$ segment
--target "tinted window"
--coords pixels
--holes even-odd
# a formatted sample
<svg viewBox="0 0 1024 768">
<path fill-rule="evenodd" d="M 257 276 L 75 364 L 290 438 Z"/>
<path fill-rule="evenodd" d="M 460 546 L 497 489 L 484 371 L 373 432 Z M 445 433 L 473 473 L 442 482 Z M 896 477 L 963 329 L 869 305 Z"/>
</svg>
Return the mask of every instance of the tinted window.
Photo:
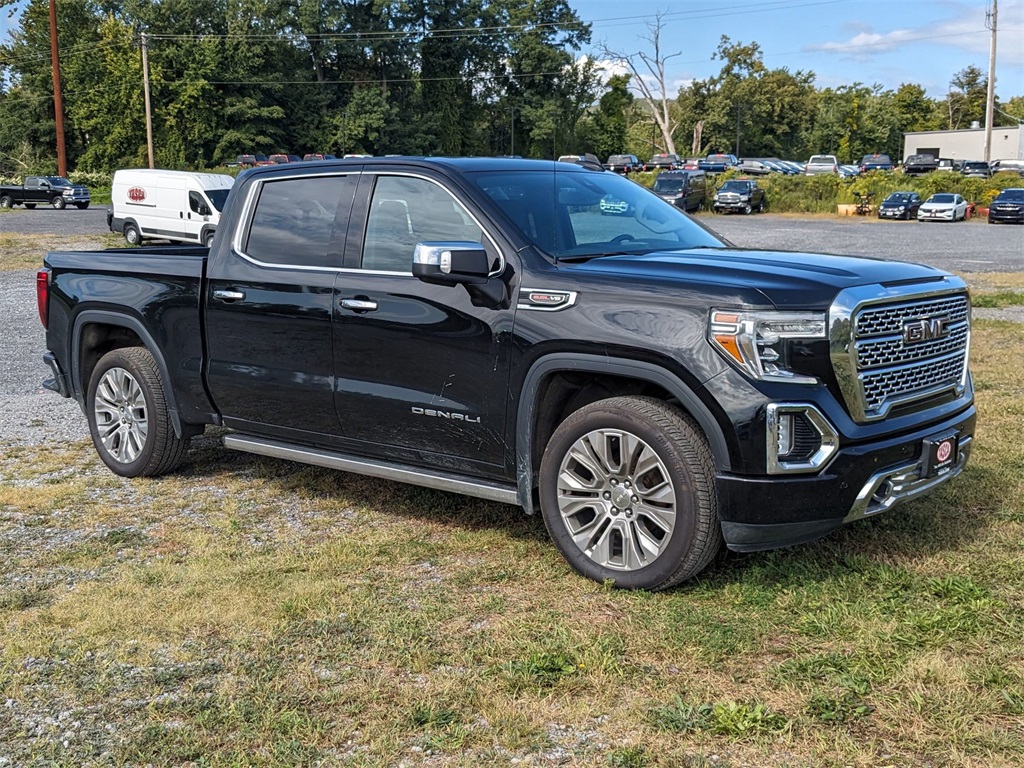
<svg viewBox="0 0 1024 768">
<path fill-rule="evenodd" d="M 931 197 L 931 202 L 938 203 L 953 203 L 955 199 L 954 195 L 950 194 L 936 194 Z"/>
<path fill-rule="evenodd" d="M 826 165 L 824 164 L 833 165 L 837 163 L 836 159 L 832 156 L 812 156 L 808 162 L 808 164 L 819 164 Z"/>
<path fill-rule="evenodd" d="M 214 189 L 210 190 L 205 190 L 206 194 L 210 201 L 217 210 L 218 211 L 223 211 L 225 202 L 230 191 L 229 189 Z"/>
<path fill-rule="evenodd" d="M 425 179 L 397 176 L 382 176 L 377 178 L 370 206 L 363 248 L 362 268 L 372 270 L 410 272 L 415 245 L 420 242 L 434 242 L 455 241 L 481 243 L 482 232 L 462 206 L 447 190 Z"/>
<path fill-rule="evenodd" d="M 194 191 L 189 191 L 188 195 L 189 199 L 189 206 L 191 211 L 198 214 L 200 211 L 201 206 L 205 206 L 205 202 L 199 193 Z"/>
<path fill-rule="evenodd" d="M 1009 201 L 1018 202 L 1024 202 L 1024 189 L 1008 189 L 1000 193 L 996 199 L 996 200 L 1005 202 Z"/>
<path fill-rule="evenodd" d="M 263 262 L 301 266 L 341 267 L 342 248 L 355 185 L 354 178 L 346 176 L 333 176 L 270 181 L 262 183 L 245 247 L 245 254 Z"/>
<path fill-rule="evenodd" d="M 524 236 L 544 252 L 556 258 L 586 257 L 617 252 L 641 253 L 664 249 L 672 250 L 699 247 L 723 247 L 723 243 L 676 208 L 640 186 L 616 174 L 537 171 L 504 171 L 467 174 L 495 203 Z M 607 208 L 614 200 L 623 204 L 619 215 L 602 215 L 601 204 L 603 199 Z"/>
</svg>

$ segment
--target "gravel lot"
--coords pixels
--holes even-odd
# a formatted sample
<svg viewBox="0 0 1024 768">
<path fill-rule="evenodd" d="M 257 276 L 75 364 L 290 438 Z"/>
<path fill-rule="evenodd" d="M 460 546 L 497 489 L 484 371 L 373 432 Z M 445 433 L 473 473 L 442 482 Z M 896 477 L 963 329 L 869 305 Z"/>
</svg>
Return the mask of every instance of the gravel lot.
<svg viewBox="0 0 1024 768">
<path fill-rule="evenodd" d="M 872 256 L 922 262 L 961 273 L 1024 272 L 1024 226 L 990 226 L 979 220 L 954 224 L 880 221 L 866 218 L 807 218 L 767 214 L 750 216 L 726 215 L 699 218 L 737 246 Z M 35 304 L 34 272 L 21 270 L 0 272 L 0 325 L 3 329 L 0 352 L 0 440 L 40 443 L 46 440 L 67 441 L 89 436 L 86 421 L 75 401 L 63 399 L 41 387 L 40 382 L 50 374 L 40 359 L 46 347 Z M 84 210 L 20 209 L 0 215 L 0 233 L 51 234 L 69 238 L 107 232 L 105 205 Z M 1024 321 L 1024 306 L 1003 310 L 977 310 L 979 316 Z"/>
</svg>

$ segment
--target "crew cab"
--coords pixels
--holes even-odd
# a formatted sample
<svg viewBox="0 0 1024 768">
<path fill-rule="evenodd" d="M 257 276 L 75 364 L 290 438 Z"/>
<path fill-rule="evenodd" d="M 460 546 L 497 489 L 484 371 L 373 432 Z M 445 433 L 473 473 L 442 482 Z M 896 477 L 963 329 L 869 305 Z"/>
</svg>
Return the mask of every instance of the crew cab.
<svg viewBox="0 0 1024 768">
<path fill-rule="evenodd" d="M 907 175 L 921 175 L 932 172 L 939 169 L 940 165 L 939 160 L 931 154 L 912 154 L 906 158 L 903 164 L 903 172 Z"/>
<path fill-rule="evenodd" d="M 712 206 L 715 213 L 734 212 L 741 212 L 749 215 L 752 211 L 763 212 L 766 202 L 764 189 L 759 186 L 755 180 L 732 179 L 725 182 L 714 194 Z"/>
<path fill-rule="evenodd" d="M 73 184 L 63 176 L 28 176 L 22 185 L 0 185 L 0 209 L 9 209 L 17 205 L 23 205 L 30 210 L 41 204 L 50 205 L 56 209 L 63 209 L 69 205 L 74 205 L 80 209 L 88 209 L 90 202 L 90 193 L 87 187 Z"/>
<path fill-rule="evenodd" d="M 250 170 L 237 177 L 210 250 L 199 246 L 48 253 L 35 283 L 52 377 L 43 385 L 81 404 L 100 458 L 119 476 L 151 476 L 173 471 L 185 458 L 189 439 L 218 424 L 225 447 L 475 496 L 540 512 L 555 544 L 572 567 L 589 578 L 624 588 L 666 589 L 703 571 L 723 544 L 742 552 L 804 543 L 933 491 L 961 472 L 971 451 L 976 417 L 968 359 L 972 315 L 967 287 L 960 278 L 932 267 L 879 259 L 738 249 L 644 187 L 616 174 L 573 164 L 521 159 L 401 157 L 342 160 Z M 611 197 L 626 202 L 628 213 L 602 217 L 601 200 Z"/>
</svg>

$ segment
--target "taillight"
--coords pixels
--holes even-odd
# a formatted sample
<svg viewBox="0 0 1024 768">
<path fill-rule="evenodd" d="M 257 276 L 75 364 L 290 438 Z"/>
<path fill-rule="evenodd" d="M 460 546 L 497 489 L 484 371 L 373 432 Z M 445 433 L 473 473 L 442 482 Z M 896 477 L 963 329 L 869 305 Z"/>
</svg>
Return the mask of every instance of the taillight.
<svg viewBox="0 0 1024 768">
<path fill-rule="evenodd" d="M 44 328 L 48 328 L 48 306 L 50 275 L 50 268 L 43 268 L 37 271 L 36 281 L 37 305 L 40 320 Z"/>
</svg>

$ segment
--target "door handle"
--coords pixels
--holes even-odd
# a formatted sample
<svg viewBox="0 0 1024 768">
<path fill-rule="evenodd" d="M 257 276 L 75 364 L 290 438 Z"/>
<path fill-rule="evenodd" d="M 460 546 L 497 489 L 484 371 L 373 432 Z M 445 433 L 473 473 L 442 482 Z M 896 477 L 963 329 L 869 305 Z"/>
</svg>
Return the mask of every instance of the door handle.
<svg viewBox="0 0 1024 768">
<path fill-rule="evenodd" d="M 353 298 L 344 298 L 340 303 L 342 308 L 357 312 L 368 312 L 378 310 L 378 303 L 372 300 Z"/>
<path fill-rule="evenodd" d="M 231 290 L 213 290 L 213 297 L 219 299 L 229 302 L 239 301 L 245 299 L 245 293 L 243 292 Z"/>
</svg>

